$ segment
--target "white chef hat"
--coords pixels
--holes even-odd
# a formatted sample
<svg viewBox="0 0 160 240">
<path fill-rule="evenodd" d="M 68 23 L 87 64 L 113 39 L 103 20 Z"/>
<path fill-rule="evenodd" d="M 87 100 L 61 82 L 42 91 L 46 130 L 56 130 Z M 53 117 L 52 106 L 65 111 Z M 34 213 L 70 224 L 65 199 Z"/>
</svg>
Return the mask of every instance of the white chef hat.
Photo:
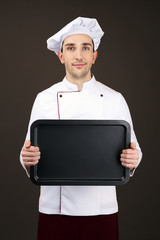
<svg viewBox="0 0 160 240">
<path fill-rule="evenodd" d="M 88 35 L 93 39 L 94 45 L 94 50 L 98 50 L 97 49 L 100 43 L 101 37 L 102 37 L 104 33 L 101 28 L 96 19 L 92 18 L 89 18 L 79 17 L 72 21 L 64 27 L 58 32 L 52 36 L 47 40 L 47 48 L 52 51 L 54 51 L 58 56 L 58 51 L 61 51 L 62 45 L 63 42 L 66 37 L 73 34 L 84 34 Z"/>
</svg>

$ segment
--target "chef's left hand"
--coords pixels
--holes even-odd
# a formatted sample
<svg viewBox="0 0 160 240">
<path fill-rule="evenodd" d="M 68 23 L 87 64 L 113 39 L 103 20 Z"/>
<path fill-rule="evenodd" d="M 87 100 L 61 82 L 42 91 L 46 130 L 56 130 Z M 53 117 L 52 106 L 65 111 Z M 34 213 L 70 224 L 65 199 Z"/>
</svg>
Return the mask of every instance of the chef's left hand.
<svg viewBox="0 0 160 240">
<path fill-rule="evenodd" d="M 120 160 L 121 160 L 121 164 L 126 167 L 130 169 L 132 171 L 135 167 L 136 169 L 137 163 L 138 165 L 139 154 L 138 150 L 136 148 L 136 143 L 132 142 L 130 146 L 132 148 L 128 149 L 124 149 L 122 152 Z"/>
</svg>

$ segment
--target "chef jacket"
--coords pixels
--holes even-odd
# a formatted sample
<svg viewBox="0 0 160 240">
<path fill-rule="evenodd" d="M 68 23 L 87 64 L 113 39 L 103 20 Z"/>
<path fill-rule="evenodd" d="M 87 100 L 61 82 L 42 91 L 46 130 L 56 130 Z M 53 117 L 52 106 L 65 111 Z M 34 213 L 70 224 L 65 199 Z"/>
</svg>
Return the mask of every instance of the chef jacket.
<svg viewBox="0 0 160 240">
<path fill-rule="evenodd" d="M 90 119 L 105 120 L 125 120 L 131 125 L 131 142 L 136 142 L 136 145 L 139 152 L 139 158 L 138 165 L 141 160 L 142 154 L 134 132 L 131 116 L 126 102 L 122 95 L 114 90 L 97 81 L 93 75 L 92 79 L 84 83 L 81 91 L 78 91 L 77 85 L 71 83 L 65 78 L 61 82 L 54 84 L 54 85 L 38 94 L 33 105 L 26 140 L 30 140 L 30 126 L 35 120 L 42 119 L 85 119 L 92 120 Z M 40 188 L 39 211 L 46 214 L 53 214 L 74 215 L 78 216 L 83 215 L 89 215 L 112 214 L 118 211 L 117 199 L 115 186 L 41 186 Z M 25 169 L 21 156 L 21 163 Z"/>
</svg>

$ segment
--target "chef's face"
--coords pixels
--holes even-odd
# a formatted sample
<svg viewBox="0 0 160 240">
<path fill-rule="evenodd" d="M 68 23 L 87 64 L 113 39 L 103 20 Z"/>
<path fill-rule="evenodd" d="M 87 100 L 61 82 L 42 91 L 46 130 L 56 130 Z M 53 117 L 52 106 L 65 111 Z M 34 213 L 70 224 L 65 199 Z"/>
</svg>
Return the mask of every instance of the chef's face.
<svg viewBox="0 0 160 240">
<path fill-rule="evenodd" d="M 94 64 L 97 57 L 97 51 L 93 52 L 93 42 L 91 37 L 87 35 L 83 34 L 74 34 L 65 38 L 63 44 L 63 52 L 58 52 L 58 56 L 61 62 L 61 63 L 65 65 L 67 79 L 79 79 L 90 80 L 91 78 L 91 70 L 92 64 Z"/>
</svg>

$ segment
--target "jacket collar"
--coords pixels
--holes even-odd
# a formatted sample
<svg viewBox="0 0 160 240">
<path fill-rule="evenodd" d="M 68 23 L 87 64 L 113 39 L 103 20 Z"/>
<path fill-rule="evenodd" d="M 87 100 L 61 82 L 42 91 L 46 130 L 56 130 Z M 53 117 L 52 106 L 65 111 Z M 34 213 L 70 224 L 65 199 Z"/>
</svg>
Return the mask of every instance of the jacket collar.
<svg viewBox="0 0 160 240">
<path fill-rule="evenodd" d="M 67 90 L 72 91 L 78 91 L 78 87 L 77 85 L 72 83 L 67 80 L 66 75 L 65 77 L 62 82 L 63 82 L 65 86 L 67 89 Z M 91 78 L 91 79 L 83 84 L 82 91 L 87 90 L 94 86 L 96 82 L 96 80 L 94 76 Z"/>
</svg>

